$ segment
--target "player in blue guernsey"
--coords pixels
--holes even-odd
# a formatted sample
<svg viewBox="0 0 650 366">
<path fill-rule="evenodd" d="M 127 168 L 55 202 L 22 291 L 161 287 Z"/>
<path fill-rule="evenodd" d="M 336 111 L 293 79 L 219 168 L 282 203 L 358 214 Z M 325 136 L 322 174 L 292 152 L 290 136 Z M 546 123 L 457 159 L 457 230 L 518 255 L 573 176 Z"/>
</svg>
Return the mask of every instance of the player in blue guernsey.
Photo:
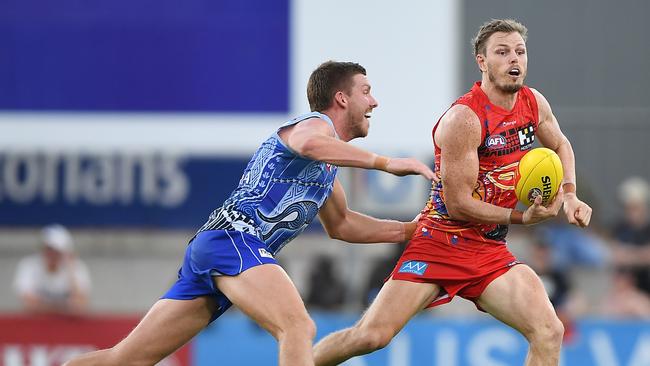
<svg viewBox="0 0 650 366">
<path fill-rule="evenodd" d="M 433 180 L 434 175 L 429 167 L 412 158 L 387 158 L 348 144 L 350 140 L 367 135 L 371 113 L 378 105 L 363 67 L 356 63 L 328 61 L 318 67 L 309 78 L 307 93 L 312 112 L 286 122 L 259 147 L 248 164 L 237 187 L 223 205 L 212 212 L 207 221 L 189 243 L 177 281 L 124 340 L 112 348 L 87 354 L 68 362 L 66 366 L 89 365 L 153 365 L 186 343 L 233 304 L 276 338 L 279 345 L 279 365 L 313 365 L 312 342 L 315 335 L 315 327 L 294 285 L 274 257 L 280 249 L 304 230 L 317 214 L 330 237 L 353 243 L 378 243 L 401 242 L 410 238 L 416 223 L 377 219 L 349 210 L 343 188 L 336 178 L 337 167 L 343 166 L 382 170 L 399 176 L 417 174 Z"/>
</svg>

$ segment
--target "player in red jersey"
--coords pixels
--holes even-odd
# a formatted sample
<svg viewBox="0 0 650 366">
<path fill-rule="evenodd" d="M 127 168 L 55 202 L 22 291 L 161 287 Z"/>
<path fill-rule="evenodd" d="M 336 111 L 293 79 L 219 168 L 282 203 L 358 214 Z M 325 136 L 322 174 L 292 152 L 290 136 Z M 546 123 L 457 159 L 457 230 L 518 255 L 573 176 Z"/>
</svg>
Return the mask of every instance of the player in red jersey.
<svg viewBox="0 0 650 366">
<path fill-rule="evenodd" d="M 441 180 L 433 185 L 430 198 L 421 214 L 416 231 L 391 275 L 368 310 L 356 325 L 325 337 L 314 347 L 315 365 L 336 365 L 354 356 L 368 353 L 384 347 L 416 313 L 425 308 L 448 302 L 456 295 L 472 300 L 479 309 L 483 310 L 522 333 L 531 344 L 525 365 L 558 365 L 563 329 L 540 280 L 531 268 L 517 261 L 507 248 L 505 239 L 509 224 L 533 225 L 557 215 L 562 205 L 570 223 L 582 227 L 589 225 L 592 209 L 576 197 L 574 155 L 570 142 L 562 133 L 547 101 L 539 92 L 523 85 L 527 70 L 526 27 L 513 20 L 492 20 L 481 27 L 474 41 L 475 58 L 483 77 L 444 114 L 433 129 L 436 173 Z M 533 145 L 535 138 L 559 155 L 564 169 L 564 182 L 555 199 L 546 206 L 541 205 L 541 196 L 524 212 L 514 210 L 517 200 L 514 189 L 519 160 Z"/>
</svg>

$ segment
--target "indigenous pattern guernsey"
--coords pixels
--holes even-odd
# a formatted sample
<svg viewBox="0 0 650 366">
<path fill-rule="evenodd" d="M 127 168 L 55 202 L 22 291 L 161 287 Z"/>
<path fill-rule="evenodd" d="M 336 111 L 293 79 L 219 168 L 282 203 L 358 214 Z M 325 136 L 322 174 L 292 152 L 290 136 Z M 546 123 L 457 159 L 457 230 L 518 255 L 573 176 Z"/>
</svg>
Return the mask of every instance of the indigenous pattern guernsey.
<svg viewBox="0 0 650 366">
<path fill-rule="evenodd" d="M 197 233 L 212 230 L 235 230 L 254 235 L 265 243 L 269 252 L 274 255 L 287 243 L 300 234 L 313 219 L 332 191 L 338 167 L 322 162 L 302 158 L 283 143 L 277 132 L 266 140 L 256 152 L 248 164 L 237 187 L 223 205 L 212 212 L 208 220 Z M 313 112 L 293 119 L 282 125 L 279 130 L 310 118 L 320 118 L 332 125 L 330 118 L 324 114 Z"/>
<path fill-rule="evenodd" d="M 461 104 L 470 107 L 478 117 L 482 128 L 482 142 L 477 151 L 479 159 L 479 171 L 473 194 L 473 198 L 495 205 L 513 209 L 517 203 L 515 189 L 519 160 L 533 145 L 538 124 L 538 106 L 534 95 L 528 87 L 523 86 L 518 93 L 516 102 L 512 110 L 508 111 L 491 103 L 477 82 L 469 92 L 460 98 L 452 105 Z M 429 200 L 423 210 L 418 229 L 420 234 L 425 233 L 440 241 L 454 244 L 464 240 L 503 244 L 508 230 L 508 225 L 480 224 L 451 219 L 446 208 L 443 183 L 433 184 Z M 435 150 L 435 166 L 436 174 L 440 175 L 440 149 L 434 142 Z M 434 134 L 437 126 L 433 130 Z"/>
</svg>

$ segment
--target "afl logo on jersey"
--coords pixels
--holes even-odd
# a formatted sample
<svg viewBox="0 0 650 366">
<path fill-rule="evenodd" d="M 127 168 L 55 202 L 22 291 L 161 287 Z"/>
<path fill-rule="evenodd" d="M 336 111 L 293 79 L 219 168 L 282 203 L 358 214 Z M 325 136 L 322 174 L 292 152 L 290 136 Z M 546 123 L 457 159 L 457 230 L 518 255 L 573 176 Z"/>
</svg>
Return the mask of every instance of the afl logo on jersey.
<svg viewBox="0 0 650 366">
<path fill-rule="evenodd" d="M 506 140 L 504 136 L 500 135 L 490 135 L 486 140 L 485 146 L 489 149 L 497 149 L 502 148 L 506 146 Z"/>
</svg>

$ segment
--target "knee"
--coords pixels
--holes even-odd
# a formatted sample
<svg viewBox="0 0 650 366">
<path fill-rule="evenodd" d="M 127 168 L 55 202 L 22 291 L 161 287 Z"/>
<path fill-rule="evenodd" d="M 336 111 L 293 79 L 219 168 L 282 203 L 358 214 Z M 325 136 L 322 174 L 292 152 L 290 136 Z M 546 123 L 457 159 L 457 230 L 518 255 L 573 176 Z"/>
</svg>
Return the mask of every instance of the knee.
<svg viewBox="0 0 650 366">
<path fill-rule="evenodd" d="M 289 318 L 284 326 L 280 327 L 274 335 L 277 339 L 279 339 L 287 335 L 293 335 L 298 336 L 302 338 L 314 340 L 316 333 L 316 326 L 314 321 L 306 314 L 300 317 L 296 316 L 293 316 Z"/>
<path fill-rule="evenodd" d="M 315 338 L 317 329 L 315 322 L 309 317 L 308 316 L 302 327 L 304 328 L 303 331 L 305 335 L 305 337 L 312 340 Z"/>
<path fill-rule="evenodd" d="M 395 334 L 395 332 L 391 329 L 383 327 L 369 327 L 356 327 L 355 330 L 356 336 L 363 351 L 367 353 L 384 348 L 390 343 Z"/>
<path fill-rule="evenodd" d="M 531 343 L 536 343 L 547 348 L 553 348 L 558 347 L 561 345 L 564 334 L 564 327 L 558 316 L 553 316 L 546 321 L 537 325 L 528 337 Z"/>
</svg>

